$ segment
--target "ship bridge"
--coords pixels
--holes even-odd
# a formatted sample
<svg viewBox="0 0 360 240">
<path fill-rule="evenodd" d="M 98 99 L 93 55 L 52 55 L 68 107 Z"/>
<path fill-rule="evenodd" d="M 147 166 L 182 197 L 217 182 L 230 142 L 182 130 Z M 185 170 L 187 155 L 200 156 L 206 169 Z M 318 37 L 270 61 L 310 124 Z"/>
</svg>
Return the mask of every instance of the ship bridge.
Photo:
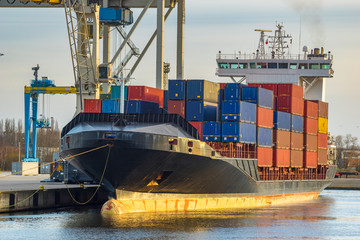
<svg viewBox="0 0 360 240">
<path fill-rule="evenodd" d="M 220 52 L 216 56 L 217 66 L 216 74 L 220 77 L 229 77 L 235 81 L 235 78 L 240 78 L 240 82 L 245 81 L 248 83 L 290 83 L 299 85 L 305 88 L 304 94 L 307 99 L 320 100 L 325 101 L 325 83 L 324 78 L 332 78 L 334 73 L 332 68 L 333 58 L 331 52 L 324 53 L 324 48 L 315 48 L 309 51 L 309 47 L 303 46 L 303 54 L 292 55 L 286 52 L 288 46 L 287 37 L 292 44 L 291 36 L 285 34 L 285 30 L 282 30 L 283 26 L 279 24 L 274 36 L 270 37 L 265 41 L 265 32 L 272 32 L 269 30 L 255 30 L 261 32 L 261 34 L 258 48 L 254 54 L 243 54 L 240 52 L 233 54 L 224 54 Z M 269 42 L 270 44 L 268 53 L 265 52 L 265 47 Z"/>
</svg>

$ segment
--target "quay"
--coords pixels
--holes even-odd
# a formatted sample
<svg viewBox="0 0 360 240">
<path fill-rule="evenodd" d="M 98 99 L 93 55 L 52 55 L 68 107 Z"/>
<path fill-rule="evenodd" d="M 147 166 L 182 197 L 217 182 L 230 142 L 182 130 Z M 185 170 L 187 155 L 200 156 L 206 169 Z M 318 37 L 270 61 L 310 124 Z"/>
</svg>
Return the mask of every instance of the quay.
<svg viewBox="0 0 360 240">
<path fill-rule="evenodd" d="M 360 190 L 360 178 L 335 178 L 332 183 L 332 184 L 327 187 L 326 189 L 341 190 Z"/>
<path fill-rule="evenodd" d="M 41 174 L 37 176 L 21 176 L 13 175 L 3 178 L 2 177 L 11 173 L 9 171 L 0 173 L 0 213 L 30 210 L 37 210 L 76 206 L 88 204 L 103 204 L 108 200 L 105 191 L 100 187 L 96 193 L 98 186 L 96 185 L 90 185 L 70 184 L 66 185 L 61 182 L 41 182 L 41 180 L 48 179 L 50 174 Z"/>
</svg>

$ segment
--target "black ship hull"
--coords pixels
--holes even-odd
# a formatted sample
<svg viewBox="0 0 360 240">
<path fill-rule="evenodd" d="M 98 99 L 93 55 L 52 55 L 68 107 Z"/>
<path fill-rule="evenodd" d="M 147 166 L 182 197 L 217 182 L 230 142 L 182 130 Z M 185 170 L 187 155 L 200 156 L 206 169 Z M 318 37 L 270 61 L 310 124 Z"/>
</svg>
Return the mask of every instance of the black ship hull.
<svg viewBox="0 0 360 240">
<path fill-rule="evenodd" d="M 335 170 L 330 168 L 327 173 L 327 178 L 319 180 L 292 180 L 260 181 L 257 169 L 257 159 L 247 159 L 225 158 L 219 155 L 209 146 L 189 134 L 183 124 L 175 124 L 164 120 L 157 123 L 139 123 L 138 118 L 135 124 L 118 124 L 124 121 L 124 118 L 117 119 L 113 117 L 109 123 L 102 118 L 90 122 L 91 115 L 79 117 L 63 130 L 61 144 L 61 157 L 67 157 L 74 156 L 70 163 L 96 180 L 100 181 L 109 192 L 110 196 L 116 198 L 116 191 L 126 191 L 142 193 L 188 194 L 195 195 L 250 196 L 257 196 L 302 193 L 318 193 L 331 183 Z M 155 134 L 161 129 L 160 134 Z M 107 121 L 110 116 L 106 116 Z M 92 152 L 82 154 L 88 151 Z"/>
</svg>

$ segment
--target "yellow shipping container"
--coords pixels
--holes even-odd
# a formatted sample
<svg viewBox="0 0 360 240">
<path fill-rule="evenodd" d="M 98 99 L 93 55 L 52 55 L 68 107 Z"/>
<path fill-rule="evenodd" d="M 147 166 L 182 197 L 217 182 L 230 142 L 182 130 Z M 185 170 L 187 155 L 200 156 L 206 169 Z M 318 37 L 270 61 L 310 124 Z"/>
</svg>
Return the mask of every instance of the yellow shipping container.
<svg viewBox="0 0 360 240">
<path fill-rule="evenodd" d="M 327 134 L 328 132 L 328 119 L 320 117 L 318 119 L 318 132 L 321 133 Z"/>
</svg>

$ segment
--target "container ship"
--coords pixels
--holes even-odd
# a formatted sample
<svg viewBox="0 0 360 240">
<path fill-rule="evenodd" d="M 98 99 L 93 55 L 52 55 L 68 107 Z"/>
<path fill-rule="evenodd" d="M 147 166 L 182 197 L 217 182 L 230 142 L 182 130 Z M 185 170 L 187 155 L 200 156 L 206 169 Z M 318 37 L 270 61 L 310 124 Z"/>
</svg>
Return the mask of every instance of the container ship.
<svg viewBox="0 0 360 240">
<path fill-rule="evenodd" d="M 238 54 L 217 54 L 217 76 L 233 78 L 232 83 L 217 83 L 205 80 L 168 80 L 168 91 L 145 86 L 111 86 L 111 94 L 102 94 L 99 99 L 84 99 L 84 111 L 75 117 L 61 130 L 60 157 L 72 157 L 71 164 L 102 184 L 108 192 L 110 200 L 104 204 L 101 210 L 103 214 L 119 214 L 133 212 L 180 211 L 193 210 L 256 207 L 314 199 L 331 183 L 337 168 L 327 163 L 328 131 L 328 103 L 324 102 L 324 78 L 333 76 L 331 52 L 324 54 L 323 49 L 314 49 L 310 54 L 308 48 L 304 46 L 304 56 L 284 54 L 288 37 L 279 24 L 274 36 L 266 37 L 267 30 L 260 30 L 259 48 L 250 56 Z M 267 54 L 264 47 L 269 43 L 271 52 Z"/>
</svg>

